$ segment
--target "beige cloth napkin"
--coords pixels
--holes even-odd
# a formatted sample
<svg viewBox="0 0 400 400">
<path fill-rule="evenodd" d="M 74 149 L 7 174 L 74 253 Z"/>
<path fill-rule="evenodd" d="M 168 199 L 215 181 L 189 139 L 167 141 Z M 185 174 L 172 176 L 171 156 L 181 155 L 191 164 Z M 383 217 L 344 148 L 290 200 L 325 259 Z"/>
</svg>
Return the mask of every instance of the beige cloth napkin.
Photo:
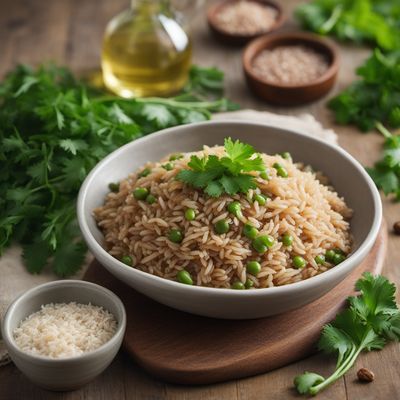
<svg viewBox="0 0 400 400">
<path fill-rule="evenodd" d="M 21 260 L 21 249 L 16 246 L 12 246 L 0 259 L 0 319 L 1 321 L 8 306 L 17 296 L 31 288 L 43 283 L 57 279 L 50 271 L 46 271 L 39 275 L 33 275 L 27 272 Z M 214 120 L 230 119 L 254 122 L 269 123 L 280 127 L 291 128 L 309 135 L 319 137 L 332 143 L 337 143 L 337 137 L 333 130 L 324 129 L 321 125 L 314 117 L 309 114 L 294 116 L 279 115 L 268 112 L 249 110 L 234 111 L 236 112 L 221 113 L 214 116 Z M 3 343 L 0 338 L 0 366 L 9 363 L 9 358 Z M 89 255 L 84 266 L 72 279 L 81 279 L 89 264 L 92 258 Z"/>
</svg>

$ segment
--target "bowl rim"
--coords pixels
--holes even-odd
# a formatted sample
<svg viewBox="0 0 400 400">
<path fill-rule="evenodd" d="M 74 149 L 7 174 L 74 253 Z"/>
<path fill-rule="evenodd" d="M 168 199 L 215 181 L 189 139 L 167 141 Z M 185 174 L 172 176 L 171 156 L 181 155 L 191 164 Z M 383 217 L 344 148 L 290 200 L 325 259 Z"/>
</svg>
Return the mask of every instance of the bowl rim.
<svg viewBox="0 0 400 400">
<path fill-rule="evenodd" d="M 256 38 L 249 43 L 245 48 L 242 55 L 242 62 L 243 68 L 248 78 L 262 85 L 279 89 L 306 89 L 318 86 L 330 80 L 338 73 L 340 61 L 340 57 L 338 48 L 331 40 L 324 38 L 312 33 L 299 31 L 292 31 L 288 32 L 274 32 L 270 34 L 265 34 Z M 306 83 L 299 84 L 281 83 L 272 82 L 262 78 L 255 73 L 252 64 L 253 59 L 262 51 L 271 47 L 271 45 L 280 40 L 292 40 L 299 43 L 311 43 L 319 45 L 325 49 L 325 53 L 330 55 L 331 61 L 327 70 L 320 76 L 316 79 Z M 260 47 L 257 51 L 254 49 Z"/>
<path fill-rule="evenodd" d="M 248 41 L 257 38 L 261 35 L 266 35 L 275 31 L 281 27 L 284 23 L 286 19 L 286 15 L 281 4 L 276 1 L 272 0 L 248 0 L 257 3 L 262 3 L 266 6 L 273 8 L 277 11 L 277 16 L 271 28 L 267 31 L 261 31 L 258 33 L 247 34 L 241 33 L 232 33 L 227 31 L 223 29 L 217 24 L 216 20 L 216 16 L 222 8 L 234 3 L 241 1 L 239 0 L 222 0 L 210 5 L 207 9 L 207 20 L 210 27 L 215 31 L 222 37 L 227 40 L 239 41 Z"/>
<path fill-rule="evenodd" d="M 242 121 L 226 119 L 227 120 L 208 121 L 168 128 L 125 144 L 108 155 L 93 168 L 81 186 L 78 197 L 77 208 L 78 222 L 82 233 L 95 257 L 97 252 L 111 264 L 131 273 L 159 283 L 164 286 L 180 291 L 194 291 L 207 293 L 211 295 L 238 296 L 248 297 L 264 295 L 273 295 L 283 294 L 289 291 L 301 291 L 316 287 L 321 283 L 343 270 L 351 271 L 351 265 L 360 261 L 372 247 L 377 237 L 382 221 L 382 205 L 379 192 L 371 178 L 360 163 L 346 151 L 339 146 L 327 142 L 321 138 L 308 135 L 302 131 L 291 128 L 283 128 L 277 124 Z M 96 241 L 89 228 L 86 217 L 93 218 L 93 215 L 85 216 L 85 203 L 88 190 L 98 171 L 104 167 L 115 158 L 117 158 L 137 143 L 141 143 L 151 140 L 156 140 L 167 133 L 183 131 L 193 126 L 212 126 L 225 124 L 246 126 L 247 128 L 260 127 L 277 129 L 295 135 L 301 136 L 304 140 L 318 143 L 331 149 L 350 161 L 365 180 L 371 192 L 375 212 L 370 230 L 366 237 L 356 250 L 344 261 L 335 267 L 307 279 L 285 285 L 266 288 L 259 288 L 255 290 L 234 290 L 230 288 L 217 288 L 192 285 L 186 285 L 142 271 L 132 267 L 128 266 L 112 256 Z"/>
<path fill-rule="evenodd" d="M 38 364 L 45 364 L 49 363 L 60 364 L 64 363 L 68 364 L 78 361 L 89 361 L 100 357 L 108 352 L 112 348 L 118 344 L 118 342 L 125 333 L 127 317 L 125 308 L 120 298 L 110 290 L 102 286 L 88 281 L 68 279 L 69 280 L 59 280 L 45 283 L 34 287 L 23 293 L 16 298 L 12 302 L 8 307 L 4 316 L 1 328 L 2 337 L 5 343 L 7 348 L 11 348 L 13 352 L 18 353 L 18 355 L 26 361 L 34 362 Z M 121 313 L 121 319 L 118 323 L 117 329 L 112 337 L 106 342 L 99 347 L 91 351 L 76 356 L 61 358 L 53 358 L 26 352 L 20 349 L 14 340 L 10 325 L 10 321 L 13 314 L 20 304 L 26 300 L 35 297 L 44 290 L 60 287 L 78 287 L 89 288 L 96 289 L 98 296 L 107 297 L 114 303 Z"/>
</svg>

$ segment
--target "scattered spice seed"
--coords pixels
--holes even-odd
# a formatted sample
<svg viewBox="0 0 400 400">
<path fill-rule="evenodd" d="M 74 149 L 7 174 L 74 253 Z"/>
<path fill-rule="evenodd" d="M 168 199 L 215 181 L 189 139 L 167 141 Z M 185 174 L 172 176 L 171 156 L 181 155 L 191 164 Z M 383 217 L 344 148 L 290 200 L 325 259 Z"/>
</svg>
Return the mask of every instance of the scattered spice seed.
<svg viewBox="0 0 400 400">
<path fill-rule="evenodd" d="M 400 221 L 398 221 L 394 223 L 393 226 L 393 230 L 396 235 L 400 235 Z"/>
<path fill-rule="evenodd" d="M 234 3 L 225 6 L 216 14 L 216 23 L 219 28 L 227 32 L 232 34 L 253 35 L 271 30 L 277 18 L 277 11 L 275 8 L 265 5 L 260 4 L 254 1 L 238 1 Z"/>
<path fill-rule="evenodd" d="M 359 381 L 364 382 L 368 382 L 368 383 L 373 381 L 375 376 L 373 372 L 366 368 L 362 368 L 358 370 L 357 375 Z"/>
<path fill-rule="evenodd" d="M 277 84 L 288 84 L 297 85 L 309 83 L 317 79 L 325 73 L 329 67 L 328 61 L 323 54 L 319 53 L 313 49 L 302 45 L 292 45 L 290 46 L 279 46 L 269 50 L 263 50 L 260 54 L 256 56 L 253 62 L 253 69 L 255 74 L 260 78 L 266 81 Z"/>
</svg>

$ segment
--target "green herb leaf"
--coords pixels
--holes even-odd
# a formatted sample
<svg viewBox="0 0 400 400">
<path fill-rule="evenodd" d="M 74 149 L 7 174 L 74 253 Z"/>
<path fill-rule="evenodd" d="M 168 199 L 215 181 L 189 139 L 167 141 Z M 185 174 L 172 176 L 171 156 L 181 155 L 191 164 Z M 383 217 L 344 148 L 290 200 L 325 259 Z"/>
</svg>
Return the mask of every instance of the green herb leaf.
<svg viewBox="0 0 400 400">
<path fill-rule="evenodd" d="M 294 380 L 294 384 L 296 388 L 300 394 L 305 394 L 309 393 L 310 389 L 314 386 L 318 384 L 324 382 L 325 378 L 315 373 L 309 372 L 304 372 L 303 374 L 296 376 Z"/>
<path fill-rule="evenodd" d="M 353 296 L 348 299 L 349 307 L 338 314 L 332 323 L 325 325 L 319 342 L 319 349 L 327 353 L 337 353 L 336 370 L 326 379 L 316 374 L 308 372 L 295 378 L 294 384 L 299 393 L 315 395 L 345 374 L 353 365 L 361 351 L 381 350 L 389 340 L 400 340 L 400 312 L 395 301 L 395 286 L 382 276 L 375 276 L 366 272 L 356 283 L 356 290 L 360 291 L 359 296 Z"/>
<path fill-rule="evenodd" d="M 44 269 L 47 264 L 49 258 L 52 253 L 48 243 L 45 241 L 41 241 L 37 242 L 30 243 L 23 246 L 23 258 L 25 262 L 27 268 L 29 272 L 38 274 Z"/>
<path fill-rule="evenodd" d="M 329 34 L 334 35 L 340 39 L 353 41 L 358 43 L 361 42 L 373 43 L 386 50 L 392 50 L 400 47 L 400 28 L 397 22 L 400 17 L 400 7 L 397 0 L 382 0 L 378 1 L 370 0 L 314 0 L 297 8 L 296 15 L 305 28 L 321 34 Z"/>
<path fill-rule="evenodd" d="M 261 157 L 257 154 L 252 146 L 227 138 L 224 143 L 226 156 L 219 158 L 215 155 L 205 156 L 201 158 L 193 155 L 188 165 L 192 170 L 181 170 L 177 175 L 177 179 L 196 188 L 203 189 L 208 194 L 213 197 L 218 197 L 224 193 L 231 195 L 241 192 L 246 193 L 251 189 L 256 188 L 255 180 L 253 176 L 244 172 L 259 171 L 264 171 L 265 167 Z"/>
</svg>

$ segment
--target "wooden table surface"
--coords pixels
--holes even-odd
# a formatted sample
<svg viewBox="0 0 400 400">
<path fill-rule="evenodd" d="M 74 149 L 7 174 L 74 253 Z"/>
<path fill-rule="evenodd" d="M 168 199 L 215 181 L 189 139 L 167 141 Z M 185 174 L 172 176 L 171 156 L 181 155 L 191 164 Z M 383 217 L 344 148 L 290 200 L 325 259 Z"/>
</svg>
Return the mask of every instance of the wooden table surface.
<svg viewBox="0 0 400 400">
<path fill-rule="evenodd" d="M 98 67 L 102 35 L 107 21 L 118 12 L 128 6 L 129 0 L 0 0 L 0 77 L 19 62 L 34 64 L 49 60 L 67 65 L 77 71 Z M 33 385 L 12 365 L 0 369 L 0 400 L 28 399 L 63 399 L 67 400 L 90 399 L 100 400 L 129 399 L 191 399 L 223 400 L 248 399 L 290 399 L 299 398 L 292 386 L 293 377 L 305 370 L 317 371 L 328 375 L 334 367 L 334 359 L 318 355 L 269 373 L 245 379 L 207 386 L 193 387 L 166 384 L 146 374 L 122 352 L 102 375 L 82 389 L 67 393 L 53 393 L 42 390 Z M 376 132 L 364 136 L 354 128 L 335 125 L 332 116 L 325 106 L 327 98 L 301 108 L 274 108 L 254 98 L 248 90 L 243 79 L 241 63 L 241 50 L 220 45 L 209 34 L 204 14 L 199 12 L 192 24 L 194 43 L 194 62 L 207 66 L 216 66 L 225 71 L 227 92 L 229 98 L 241 104 L 243 108 L 251 108 L 295 115 L 307 112 L 311 113 L 325 126 L 336 130 L 341 145 L 365 165 L 370 165 L 379 155 L 382 139 Z M 400 399 L 400 347 L 398 343 L 388 345 L 383 351 L 364 354 L 359 358 L 355 367 L 344 377 L 318 396 L 319 399 L 351 400 Z M 334 90 L 328 97 L 347 86 L 354 78 L 354 69 L 369 53 L 369 49 L 340 45 L 342 55 L 340 75 Z M 400 285 L 400 238 L 390 234 L 388 253 L 384 274 Z M 400 218 L 400 205 L 383 198 L 385 218 L 389 227 Z M 361 384 L 356 381 L 356 371 L 363 366 L 375 371 L 376 378 L 372 384 Z M 286 29 L 296 29 L 291 14 L 299 0 L 281 1 L 289 17 Z"/>
</svg>

